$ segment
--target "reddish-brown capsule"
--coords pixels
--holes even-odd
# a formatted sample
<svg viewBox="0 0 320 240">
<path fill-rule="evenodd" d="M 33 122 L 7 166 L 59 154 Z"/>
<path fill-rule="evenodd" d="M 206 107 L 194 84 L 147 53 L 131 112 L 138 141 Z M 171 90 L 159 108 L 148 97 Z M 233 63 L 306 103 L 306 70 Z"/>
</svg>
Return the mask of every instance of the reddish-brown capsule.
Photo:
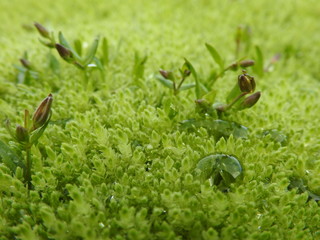
<svg viewBox="0 0 320 240">
<path fill-rule="evenodd" d="M 254 78 L 245 73 L 247 72 L 243 70 L 243 74 L 239 75 L 238 78 L 238 83 L 239 87 L 242 92 L 246 92 L 249 93 L 254 92 L 256 86 Z"/>
<path fill-rule="evenodd" d="M 165 70 L 161 70 L 163 69 L 159 70 L 159 73 L 166 79 L 168 79 L 169 75 L 169 72 Z"/>
<path fill-rule="evenodd" d="M 255 93 L 244 99 L 240 106 L 241 109 L 249 108 L 253 106 L 257 103 L 261 96 L 261 91 L 260 93 L 259 91 Z"/>
<path fill-rule="evenodd" d="M 65 61 L 70 62 L 73 60 L 73 56 L 71 51 L 62 45 L 60 44 L 55 44 L 55 46 L 59 54 Z"/>
<path fill-rule="evenodd" d="M 44 125 L 47 121 L 49 117 L 51 109 L 52 101 L 53 103 L 53 98 L 52 94 L 49 94 L 48 97 L 45 98 L 38 107 L 34 114 L 33 115 L 32 122 L 33 120 L 33 130 L 34 130 Z"/>
<path fill-rule="evenodd" d="M 21 64 L 26 68 L 29 69 L 31 69 L 31 63 L 26 59 L 22 59 L 24 58 L 20 59 Z"/>
<path fill-rule="evenodd" d="M 244 60 L 239 63 L 240 67 L 246 68 L 247 67 L 252 66 L 256 63 L 255 62 L 254 60 Z"/>
<path fill-rule="evenodd" d="M 35 21 L 34 25 L 37 29 L 39 33 L 40 33 L 42 37 L 50 39 L 50 34 L 48 30 L 43 26 L 40 24 L 36 22 Z"/>
<path fill-rule="evenodd" d="M 28 130 L 20 125 L 19 124 L 16 128 L 16 137 L 19 143 L 20 142 L 27 142 L 29 137 L 28 132 Z"/>
</svg>

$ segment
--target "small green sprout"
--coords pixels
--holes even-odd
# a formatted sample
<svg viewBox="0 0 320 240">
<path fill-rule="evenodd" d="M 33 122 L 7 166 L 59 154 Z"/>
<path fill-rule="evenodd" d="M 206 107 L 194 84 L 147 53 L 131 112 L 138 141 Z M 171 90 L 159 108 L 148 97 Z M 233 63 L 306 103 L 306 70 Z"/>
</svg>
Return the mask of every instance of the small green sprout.
<svg viewBox="0 0 320 240">
<path fill-rule="evenodd" d="M 251 67 L 255 65 L 255 61 L 251 59 L 240 59 L 230 64 L 225 67 L 225 63 L 226 61 L 218 52 L 213 46 L 207 43 L 205 45 L 210 54 L 212 58 L 219 66 L 219 72 L 214 74 L 210 74 L 213 76 L 211 81 L 213 85 L 218 78 L 219 78 L 223 77 L 225 73 L 226 72 L 230 70 L 232 71 L 236 71 L 240 68 L 246 68 Z M 237 56 L 236 59 L 238 58 Z"/>
<path fill-rule="evenodd" d="M 191 75 L 192 71 L 189 66 L 187 59 L 186 61 L 183 65 L 179 70 L 180 76 L 177 81 L 177 78 L 172 71 L 169 71 L 160 69 L 159 72 L 161 74 L 156 76 L 156 79 L 165 86 L 173 90 L 173 95 L 177 95 L 182 91 L 195 87 L 197 85 L 194 83 L 188 84 L 184 84 L 185 80 Z"/>
<path fill-rule="evenodd" d="M 32 80 L 36 80 L 39 79 L 39 74 L 36 70 L 32 63 L 29 61 L 27 52 L 26 51 L 21 59 L 20 57 L 20 61 L 21 65 L 14 65 L 14 67 L 18 70 L 17 77 L 17 83 L 21 83 L 23 84 L 30 85 L 32 81 Z"/>
<path fill-rule="evenodd" d="M 53 32 L 49 32 L 49 30 L 39 23 L 35 22 L 34 25 L 38 31 L 41 36 L 42 37 L 49 40 L 49 42 L 44 40 L 40 38 L 39 41 L 45 46 L 49 48 L 54 48 L 55 46 L 55 40 Z"/>
<path fill-rule="evenodd" d="M 35 23 L 34 25 L 42 37 L 49 40 L 49 42 L 39 39 L 42 44 L 50 48 L 55 48 L 59 54 L 62 59 L 69 63 L 74 65 L 78 68 L 87 72 L 88 68 L 97 68 L 103 72 L 102 62 L 95 56 L 98 48 L 99 42 L 99 37 L 95 38 L 92 43 L 89 47 L 87 52 L 85 56 L 82 56 L 82 45 L 81 41 L 77 39 L 74 43 L 74 47 L 72 47 L 60 31 L 58 35 L 59 42 L 55 42 L 54 32 L 49 32 L 45 27 L 38 23 Z"/>
<path fill-rule="evenodd" d="M 18 124 L 14 133 L 11 129 L 10 122 L 8 119 L 6 122 L 6 127 L 8 131 L 13 138 L 18 144 L 22 150 L 26 151 L 26 159 L 25 163 L 18 163 L 17 165 L 21 166 L 25 166 L 24 169 L 24 178 L 29 190 L 32 188 L 31 179 L 32 158 L 31 157 L 31 147 L 36 144 L 38 140 L 41 136 L 48 125 L 51 118 L 52 112 L 51 108 L 53 100 L 52 94 L 49 94 L 40 104 L 33 115 L 32 119 L 30 121 L 30 115 L 28 110 L 25 110 L 24 122 L 24 126 L 19 125 Z"/>
</svg>

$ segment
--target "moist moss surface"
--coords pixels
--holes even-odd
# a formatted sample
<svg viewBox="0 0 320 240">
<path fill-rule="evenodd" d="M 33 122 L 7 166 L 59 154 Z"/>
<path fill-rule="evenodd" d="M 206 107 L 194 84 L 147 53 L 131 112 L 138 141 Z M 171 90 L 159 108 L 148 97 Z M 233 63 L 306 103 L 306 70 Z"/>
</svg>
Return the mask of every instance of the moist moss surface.
<svg viewBox="0 0 320 240">
<path fill-rule="evenodd" d="M 28 191 L 21 166 L 11 168 L 5 161 L 9 147 L 23 162 L 27 155 L 13 140 L 2 123 L 0 129 L 0 239 L 320 239 L 320 145 L 319 139 L 320 49 L 319 0 L 296 1 L 244 0 L 208 1 L 204 0 L 182 1 L 115 1 L 61 1 L 12 0 L 0 2 L 0 120 L 10 119 L 12 126 L 23 123 L 24 109 L 32 113 L 41 100 L 53 93 L 52 118 L 42 136 L 31 149 L 32 165 L 32 185 Z M 199 83 L 206 83 L 210 75 L 219 73 L 219 65 L 212 59 L 204 43 L 212 45 L 228 64 L 234 62 L 236 53 L 235 35 L 239 26 L 246 30 L 250 40 L 246 40 L 246 48 L 242 44 L 238 56 L 252 59 L 265 68 L 275 54 L 282 57 L 262 73 L 256 65 L 246 71 L 255 78 L 257 90 L 261 91 L 261 97 L 256 105 L 246 110 L 224 113 L 218 117 L 227 123 L 240 124 L 246 129 L 244 133 L 217 124 L 218 115 L 214 112 L 209 118 L 198 111 L 195 102 L 197 98 L 195 88 L 191 88 L 174 95 L 172 89 L 167 88 L 155 78 L 160 68 L 177 72 L 186 59 L 194 66 Z M 85 51 L 97 35 L 101 38 L 96 57 L 105 61 L 99 71 L 93 67 L 86 71 L 64 61 L 54 49 L 49 49 L 39 42 L 40 36 L 33 25 L 36 20 L 57 36 L 60 30 L 72 45 L 76 39 Z M 236 71 L 228 71 L 209 88 L 216 91 L 215 102 L 222 102 L 237 81 L 241 68 Z M 32 66 L 32 76 L 26 76 L 19 59 L 26 58 L 25 51 Z M 186 85 L 195 82 L 194 72 L 186 80 Z M 231 158 L 234 164 L 232 169 L 227 163 Z M 211 161 L 198 163 L 203 157 Z M 222 156 L 217 166 L 216 156 Z"/>
</svg>

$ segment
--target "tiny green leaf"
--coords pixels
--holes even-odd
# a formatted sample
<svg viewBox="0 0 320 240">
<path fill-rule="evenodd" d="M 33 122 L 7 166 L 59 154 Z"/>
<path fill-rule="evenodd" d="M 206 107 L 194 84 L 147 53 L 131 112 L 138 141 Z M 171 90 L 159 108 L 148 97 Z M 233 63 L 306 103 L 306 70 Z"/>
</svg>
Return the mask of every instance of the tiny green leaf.
<svg viewBox="0 0 320 240">
<path fill-rule="evenodd" d="M 76 59 L 77 61 L 81 62 L 81 57 L 79 55 L 72 47 L 65 38 L 63 34 L 61 33 L 63 32 L 59 32 L 59 41 L 61 45 L 62 45 L 66 48 L 70 50 Z"/>
<path fill-rule="evenodd" d="M 63 32 L 59 32 L 59 40 L 60 44 L 66 47 L 67 48 L 71 49 L 71 46 L 65 38 L 63 34 L 61 33 Z"/>
<path fill-rule="evenodd" d="M 48 125 L 51 118 L 52 113 L 51 110 L 47 120 L 44 125 L 43 125 L 32 132 L 31 131 L 30 138 L 30 142 L 31 144 L 35 144 L 37 141 L 42 135 Z"/>
<path fill-rule="evenodd" d="M 162 84 L 167 87 L 171 89 L 174 89 L 173 82 L 167 79 L 166 79 L 161 75 L 156 75 L 156 79 Z"/>
<path fill-rule="evenodd" d="M 179 88 L 179 91 L 181 91 L 189 89 L 194 87 L 197 85 L 194 83 L 190 83 L 192 84 L 185 84 Z"/>
<path fill-rule="evenodd" d="M 200 82 L 199 82 L 197 73 L 195 69 L 191 63 L 185 58 L 185 64 L 184 64 L 191 72 L 195 79 L 195 88 L 196 98 L 199 99 L 201 95 L 201 89 Z"/>
<path fill-rule="evenodd" d="M 78 39 L 77 38 L 74 42 L 74 46 L 75 50 L 79 55 L 80 57 L 82 54 L 82 44 L 80 40 Z"/>
<path fill-rule="evenodd" d="M 211 56 L 216 63 L 220 66 L 220 70 L 223 71 L 224 71 L 224 61 L 218 52 L 214 47 L 207 43 L 205 45 Z"/>
<path fill-rule="evenodd" d="M 96 53 L 99 43 L 99 37 L 96 37 L 88 50 L 87 54 L 83 62 L 83 65 L 86 66 L 91 63 Z"/>
</svg>

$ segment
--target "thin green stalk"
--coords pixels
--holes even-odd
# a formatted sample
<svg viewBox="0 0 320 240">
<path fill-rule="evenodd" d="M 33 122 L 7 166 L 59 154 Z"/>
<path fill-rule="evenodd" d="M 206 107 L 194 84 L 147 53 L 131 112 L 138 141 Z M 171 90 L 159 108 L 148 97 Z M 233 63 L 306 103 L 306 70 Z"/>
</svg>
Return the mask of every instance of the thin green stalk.
<svg viewBox="0 0 320 240">
<path fill-rule="evenodd" d="M 25 180 L 27 184 L 29 191 L 32 187 L 31 180 L 31 170 L 32 164 L 31 153 L 31 149 L 28 145 L 26 148 L 26 167 Z"/>
<path fill-rule="evenodd" d="M 177 88 L 177 90 L 179 90 L 186 78 L 187 77 L 183 77 L 179 84 Z"/>
<path fill-rule="evenodd" d="M 88 69 L 84 69 L 83 71 L 84 75 L 84 85 L 86 89 L 88 88 L 89 80 L 89 74 L 87 70 Z"/>
<path fill-rule="evenodd" d="M 248 94 L 248 92 L 244 92 L 242 93 L 235 98 L 234 98 L 230 104 L 221 106 L 216 109 L 220 111 L 225 111 L 229 109 L 239 100 L 243 97 Z"/>
</svg>

